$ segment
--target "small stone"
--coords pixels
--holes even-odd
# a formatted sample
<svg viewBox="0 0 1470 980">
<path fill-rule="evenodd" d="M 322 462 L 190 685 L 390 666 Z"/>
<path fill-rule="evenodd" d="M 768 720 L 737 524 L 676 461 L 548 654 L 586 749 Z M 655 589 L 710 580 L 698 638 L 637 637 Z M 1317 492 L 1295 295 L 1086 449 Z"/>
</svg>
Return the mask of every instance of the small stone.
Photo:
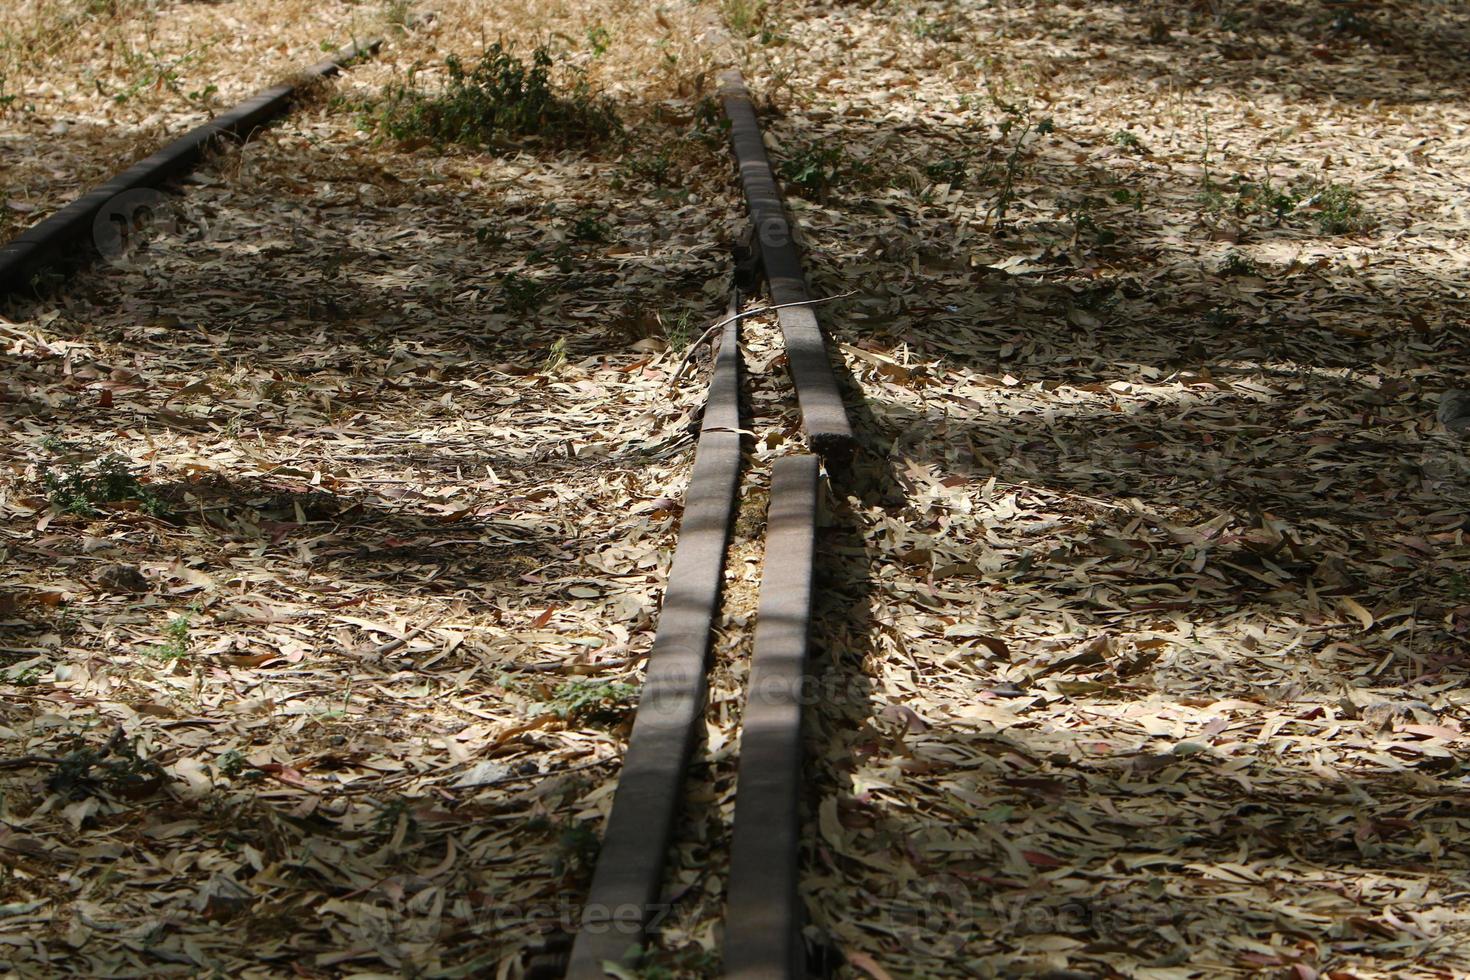
<svg viewBox="0 0 1470 980">
<path fill-rule="evenodd" d="M 99 587 L 112 592 L 141 593 L 151 591 L 151 584 L 138 568 L 130 565 L 114 565 L 104 569 L 96 576 L 96 582 Z"/>
<path fill-rule="evenodd" d="M 1464 435 L 1470 428 L 1470 390 L 1462 389 L 1450 389 L 1443 393 L 1440 399 L 1437 411 L 1437 419 L 1448 431 L 1458 435 Z"/>
</svg>

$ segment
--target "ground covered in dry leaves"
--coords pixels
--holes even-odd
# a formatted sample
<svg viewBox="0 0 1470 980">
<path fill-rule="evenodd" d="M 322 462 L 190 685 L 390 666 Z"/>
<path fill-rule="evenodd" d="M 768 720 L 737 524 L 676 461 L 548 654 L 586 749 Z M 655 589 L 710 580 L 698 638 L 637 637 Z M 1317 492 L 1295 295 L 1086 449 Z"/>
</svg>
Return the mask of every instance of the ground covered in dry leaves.
<svg viewBox="0 0 1470 980">
<path fill-rule="evenodd" d="M 1453 3 L 976 3 L 637 5 L 595 0 L 558 10 L 456 1 L 346 5 L 26 0 L 0 18 L 0 233 L 13 234 L 144 149 L 355 36 L 385 33 L 385 51 L 245 148 L 223 153 L 187 180 L 166 224 L 128 253 L 11 302 L 0 325 L 0 957 L 17 975 L 521 976 L 529 949 L 570 922 L 597 847 L 674 537 L 702 387 L 671 377 L 682 347 L 723 309 L 740 203 L 707 111 L 717 13 L 765 110 L 818 297 L 858 292 L 823 309 L 864 449 L 833 481 L 812 703 L 812 790 L 804 874 L 812 955 L 848 976 L 1445 977 L 1470 973 L 1462 686 L 1470 601 L 1464 507 L 1470 464 L 1433 417 L 1440 392 L 1464 383 L 1466 221 L 1458 176 L 1470 166 L 1466 15 Z M 714 975 L 747 632 L 753 613 L 768 460 L 801 445 L 774 328 L 754 320 L 745 327 L 753 466 L 734 539 L 708 728 L 670 889 L 675 909 L 646 977 Z M 380 139 L 363 122 L 378 92 L 496 38 L 550 46 L 559 72 L 612 99 L 628 135 L 571 150 L 528 142 L 493 153 Z"/>
</svg>

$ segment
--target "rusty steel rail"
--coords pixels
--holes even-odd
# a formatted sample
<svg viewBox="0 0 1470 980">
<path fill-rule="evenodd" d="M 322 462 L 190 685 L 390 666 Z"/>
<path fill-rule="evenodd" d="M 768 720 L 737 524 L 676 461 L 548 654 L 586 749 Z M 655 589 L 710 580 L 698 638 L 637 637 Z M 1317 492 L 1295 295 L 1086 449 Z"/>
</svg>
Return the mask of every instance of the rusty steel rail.
<svg viewBox="0 0 1470 980">
<path fill-rule="evenodd" d="M 137 193 L 157 188 L 195 165 L 213 143 L 228 136 L 247 140 L 255 129 L 288 110 L 305 84 L 335 75 L 348 63 L 376 52 L 382 40 L 376 39 L 359 44 L 354 43 L 305 71 L 300 81 L 273 86 L 183 135 L 0 246 L 0 297 L 21 291 L 31 284 L 33 276 L 69 252 L 87 254 L 86 241 L 97 244 L 98 234 L 118 234 L 114 222 L 129 224 L 152 199 Z"/>
<path fill-rule="evenodd" d="M 713 626 L 719 614 L 726 552 L 735 507 L 741 462 L 739 390 L 739 320 L 726 324 L 715 362 L 673 562 L 624 763 L 566 974 L 572 980 L 604 978 L 604 963 L 621 964 L 631 948 L 641 946 L 659 915 L 665 862 L 683 796 L 686 771 L 702 730 L 708 687 L 707 673 Z"/>
<path fill-rule="evenodd" d="M 691 758 L 699 741 L 707 698 L 712 633 L 720 614 L 723 573 L 742 462 L 739 398 L 739 306 L 733 304 L 720 341 L 677 545 L 635 720 L 598 860 L 567 961 L 548 949 L 545 975 L 562 974 L 570 980 L 597 980 L 635 968 L 664 912 L 665 869 Z M 744 980 L 794 980 L 806 974 L 801 929 L 805 913 L 798 893 L 802 762 L 801 724 L 812 604 L 820 460 L 805 454 L 779 459 L 772 470 L 765 557 L 738 769 L 724 949 L 726 975 Z M 848 457 L 854 440 L 752 103 L 738 72 L 722 75 L 722 93 L 758 253 L 777 313 L 809 446 L 830 462 Z"/>
<path fill-rule="evenodd" d="M 801 930 L 803 911 L 798 892 L 800 827 L 799 812 L 802 766 L 802 708 L 807 676 L 807 650 L 813 592 L 819 465 L 815 456 L 798 455 L 779 458 L 772 469 L 763 570 L 745 710 L 742 717 L 724 942 L 724 976 L 741 980 L 795 980 L 806 975 Z"/>
<path fill-rule="evenodd" d="M 803 273 L 792 229 L 765 147 L 755 109 L 740 72 L 732 70 L 720 75 L 720 94 L 730 129 L 732 147 L 743 186 L 758 251 L 773 304 L 809 304 L 812 300 Z M 777 312 L 807 437 L 813 450 L 825 457 L 842 457 L 851 451 L 853 435 L 815 312 L 807 305 L 789 305 Z"/>
</svg>

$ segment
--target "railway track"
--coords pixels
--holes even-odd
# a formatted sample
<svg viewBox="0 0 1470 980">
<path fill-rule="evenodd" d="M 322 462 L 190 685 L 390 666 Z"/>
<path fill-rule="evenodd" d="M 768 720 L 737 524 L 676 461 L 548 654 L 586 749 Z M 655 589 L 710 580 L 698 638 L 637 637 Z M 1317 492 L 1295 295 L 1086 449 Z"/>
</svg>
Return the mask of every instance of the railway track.
<svg viewBox="0 0 1470 980">
<path fill-rule="evenodd" d="M 346 65 L 376 52 L 382 44 L 379 38 L 342 47 L 333 56 L 306 69 L 298 80 L 267 88 L 229 110 L 196 127 L 0 246 L 0 297 L 30 289 L 38 273 L 72 259 L 89 256 L 88 246 L 105 253 L 120 245 L 120 238 L 156 200 L 156 190 L 196 165 L 212 146 L 226 139 L 248 140 L 257 129 L 288 111 L 307 87 L 338 74 Z"/>
<path fill-rule="evenodd" d="M 667 852 L 674 841 L 691 759 L 696 755 L 706 707 L 713 631 L 719 622 L 726 557 L 745 461 L 742 441 L 740 321 L 761 312 L 775 311 L 808 449 L 780 458 L 771 469 L 764 566 L 743 722 L 729 878 L 724 971 L 739 978 L 803 976 L 802 907 L 797 893 L 802 712 L 822 461 L 843 461 L 852 449 L 852 433 L 805 280 L 789 219 L 764 146 L 754 106 L 738 72 L 724 75 L 720 92 L 770 305 L 741 312 L 739 289 L 734 290 L 716 354 L 673 563 L 621 775 L 591 883 L 569 952 L 541 958 L 536 973 L 580 979 L 599 977 L 649 942 L 668 903 L 663 900 Z M 300 82 L 273 87 L 197 127 L 0 247 L 0 296 L 31 290 L 42 272 L 70 267 L 90 243 L 103 251 L 151 203 L 158 188 L 196 164 L 217 140 L 248 139 L 254 130 L 289 109 L 305 84 L 334 75 L 351 61 L 377 51 L 380 41 L 351 46 L 307 70 Z"/>
<path fill-rule="evenodd" d="M 763 276 L 780 328 L 806 440 L 812 451 L 783 456 L 772 466 L 762 576 L 751 666 L 742 721 L 723 948 L 725 975 L 743 978 L 792 978 L 806 975 L 798 881 L 802 755 L 802 711 L 812 597 L 821 460 L 845 460 L 852 450 L 852 432 L 802 270 L 794 236 L 746 86 L 737 71 L 721 77 L 721 96 Z M 711 635 L 718 616 L 729 525 L 734 512 L 741 459 L 739 318 L 732 314 L 720 340 L 678 545 L 622 774 L 565 974 L 571 980 L 598 979 L 646 945 L 669 906 L 662 896 L 666 861 L 705 709 Z"/>
</svg>

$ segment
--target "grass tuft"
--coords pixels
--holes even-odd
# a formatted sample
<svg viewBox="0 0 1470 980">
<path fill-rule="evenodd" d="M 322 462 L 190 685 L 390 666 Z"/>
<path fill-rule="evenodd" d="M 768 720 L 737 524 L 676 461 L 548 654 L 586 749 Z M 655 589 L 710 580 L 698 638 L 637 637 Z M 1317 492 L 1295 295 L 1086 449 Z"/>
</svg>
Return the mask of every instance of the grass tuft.
<svg viewBox="0 0 1470 980">
<path fill-rule="evenodd" d="M 535 48 L 528 63 L 499 41 L 483 52 L 478 62 L 467 66 L 455 56 L 446 57 L 447 81 L 437 92 L 421 89 L 412 73 L 406 82 L 390 85 L 365 123 L 383 135 L 405 143 L 461 144 L 477 147 L 492 147 L 518 139 L 536 137 L 558 146 L 606 139 L 622 129 L 612 105 L 592 92 L 585 79 L 578 74 L 568 89 L 560 91 L 552 79 L 553 58 L 544 46 Z"/>
</svg>

